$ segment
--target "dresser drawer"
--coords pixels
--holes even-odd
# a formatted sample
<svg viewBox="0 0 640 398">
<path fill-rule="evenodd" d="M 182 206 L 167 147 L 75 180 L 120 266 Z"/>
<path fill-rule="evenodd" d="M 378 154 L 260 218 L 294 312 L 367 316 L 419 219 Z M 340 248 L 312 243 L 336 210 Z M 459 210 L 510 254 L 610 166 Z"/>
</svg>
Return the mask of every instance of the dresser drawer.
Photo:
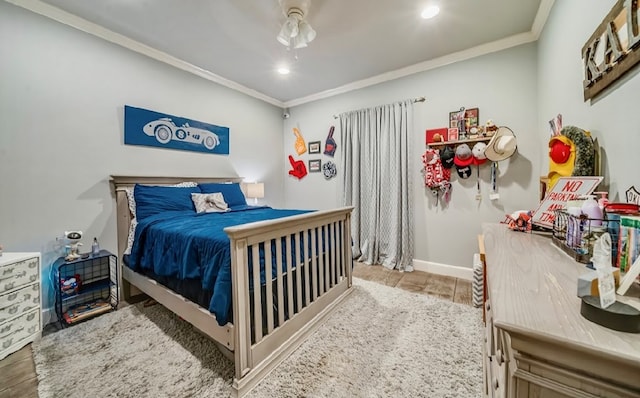
<svg viewBox="0 0 640 398">
<path fill-rule="evenodd" d="M 40 273 L 39 260 L 38 256 L 20 261 L 10 263 L 0 267 L 0 294 L 4 292 L 12 290 L 26 284 L 38 281 Z"/>
<path fill-rule="evenodd" d="M 3 351 L 36 333 L 40 333 L 40 310 L 28 312 L 11 321 L 0 325 L 0 351 Z"/>
<path fill-rule="evenodd" d="M 40 306 L 40 284 L 36 283 L 13 292 L 0 295 L 0 324 L 22 313 L 27 312 Z"/>
</svg>

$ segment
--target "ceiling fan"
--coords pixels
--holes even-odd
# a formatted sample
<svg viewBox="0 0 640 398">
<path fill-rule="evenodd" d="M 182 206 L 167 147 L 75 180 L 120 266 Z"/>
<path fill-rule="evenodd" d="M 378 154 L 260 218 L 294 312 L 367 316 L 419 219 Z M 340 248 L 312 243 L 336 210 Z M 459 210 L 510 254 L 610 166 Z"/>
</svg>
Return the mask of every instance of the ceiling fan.
<svg viewBox="0 0 640 398">
<path fill-rule="evenodd" d="M 286 18 L 277 36 L 277 40 L 284 45 L 295 49 L 307 47 L 308 43 L 314 40 L 316 36 L 316 32 L 305 19 L 312 0 L 279 0 L 279 3 Z"/>
</svg>

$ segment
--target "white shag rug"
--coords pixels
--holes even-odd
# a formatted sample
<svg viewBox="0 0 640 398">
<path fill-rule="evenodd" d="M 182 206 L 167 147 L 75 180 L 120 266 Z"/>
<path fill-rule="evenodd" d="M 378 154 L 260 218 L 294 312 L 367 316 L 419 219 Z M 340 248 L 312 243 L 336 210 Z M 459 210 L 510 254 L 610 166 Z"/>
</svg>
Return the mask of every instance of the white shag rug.
<svg viewBox="0 0 640 398">
<path fill-rule="evenodd" d="M 472 307 L 409 292 L 354 278 L 354 290 L 322 326 L 255 388 L 248 397 L 442 397 L 469 398 L 482 396 L 482 332 L 481 311 Z M 61 397 L 229 397 L 234 372 L 233 364 L 221 354 L 212 342 L 160 305 L 145 308 L 136 304 L 46 336 L 32 345 L 38 380 L 39 398 Z"/>
</svg>

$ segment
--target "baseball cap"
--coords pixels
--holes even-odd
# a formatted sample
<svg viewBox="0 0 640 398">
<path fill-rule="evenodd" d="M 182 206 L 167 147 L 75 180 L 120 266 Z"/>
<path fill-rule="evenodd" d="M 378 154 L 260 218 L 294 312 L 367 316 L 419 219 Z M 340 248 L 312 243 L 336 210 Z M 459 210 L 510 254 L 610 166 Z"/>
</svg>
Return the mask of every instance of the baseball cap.
<svg viewBox="0 0 640 398">
<path fill-rule="evenodd" d="M 457 146 L 455 153 L 454 162 L 456 166 L 467 166 L 473 163 L 474 158 L 471 150 L 467 144 L 462 144 Z"/>
<path fill-rule="evenodd" d="M 464 166 L 460 166 L 456 165 L 456 170 L 459 177 L 463 179 L 466 179 L 470 177 L 472 173 L 471 167 L 468 165 Z"/>
<path fill-rule="evenodd" d="M 453 149 L 449 146 L 447 146 L 441 150 L 440 157 L 442 164 L 443 168 L 449 169 L 453 167 L 454 165 L 454 161 L 455 153 Z"/>
<path fill-rule="evenodd" d="M 472 149 L 473 159 L 473 164 L 478 165 L 484 164 L 485 163 L 487 159 L 485 154 L 484 153 L 487 146 L 484 142 L 479 142 L 474 145 Z"/>
</svg>

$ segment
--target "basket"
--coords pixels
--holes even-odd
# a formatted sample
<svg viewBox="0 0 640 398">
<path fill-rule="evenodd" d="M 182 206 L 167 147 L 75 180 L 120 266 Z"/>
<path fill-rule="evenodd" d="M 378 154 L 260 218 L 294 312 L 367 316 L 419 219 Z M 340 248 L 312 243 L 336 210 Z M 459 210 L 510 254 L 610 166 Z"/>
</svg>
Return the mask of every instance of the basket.
<svg viewBox="0 0 640 398">
<path fill-rule="evenodd" d="M 612 237 L 612 261 L 615 260 L 617 252 L 617 234 L 620 224 L 619 218 L 615 219 L 599 218 L 590 218 L 585 215 L 575 216 L 562 209 L 554 210 L 555 215 L 552 234 L 552 242 L 577 261 L 586 264 L 590 263 L 593 252 L 593 246 L 598 237 L 608 231 Z M 616 240 L 615 244 L 613 244 L 614 239 Z"/>
</svg>

